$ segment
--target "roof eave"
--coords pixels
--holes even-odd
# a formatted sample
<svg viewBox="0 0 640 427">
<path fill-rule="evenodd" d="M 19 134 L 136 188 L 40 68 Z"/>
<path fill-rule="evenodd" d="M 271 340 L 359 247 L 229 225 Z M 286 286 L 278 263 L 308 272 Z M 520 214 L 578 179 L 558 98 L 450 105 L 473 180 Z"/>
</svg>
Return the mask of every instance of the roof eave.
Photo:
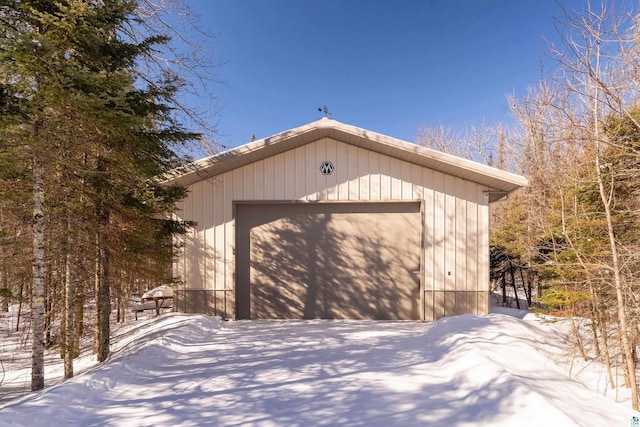
<svg viewBox="0 0 640 427">
<path fill-rule="evenodd" d="M 237 147 L 213 156 L 208 157 L 172 171 L 164 182 L 168 184 L 189 185 L 202 180 L 211 178 L 223 173 L 265 158 L 270 157 L 328 136 L 340 141 L 458 177 L 486 186 L 490 202 L 499 200 L 518 188 L 529 185 L 527 179 L 518 175 L 401 140 L 329 119 L 324 118 L 315 122 Z"/>
</svg>

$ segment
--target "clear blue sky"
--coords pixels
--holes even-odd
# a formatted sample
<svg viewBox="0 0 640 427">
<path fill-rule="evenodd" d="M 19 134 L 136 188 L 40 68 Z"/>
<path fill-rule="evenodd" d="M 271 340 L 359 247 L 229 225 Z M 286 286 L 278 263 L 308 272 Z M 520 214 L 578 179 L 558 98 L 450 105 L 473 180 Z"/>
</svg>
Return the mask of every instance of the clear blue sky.
<svg viewBox="0 0 640 427">
<path fill-rule="evenodd" d="M 225 135 L 218 138 L 220 143 L 230 147 L 247 143 L 253 133 L 259 139 L 314 121 L 323 116 L 317 107 L 327 106 L 336 120 L 412 142 L 420 126 L 440 124 L 457 128 L 479 123 L 512 122 L 505 98 L 508 93 L 520 94 L 540 78 L 540 61 L 544 59 L 548 39 L 558 38 L 552 19 L 562 13 L 556 0 L 187 0 L 206 26 L 219 36 L 214 40 L 217 59 L 226 63 L 218 68 L 219 78 L 227 83 L 213 88 L 221 107 L 218 130 Z M 567 9 L 582 9 L 587 0 L 564 0 Z"/>
</svg>

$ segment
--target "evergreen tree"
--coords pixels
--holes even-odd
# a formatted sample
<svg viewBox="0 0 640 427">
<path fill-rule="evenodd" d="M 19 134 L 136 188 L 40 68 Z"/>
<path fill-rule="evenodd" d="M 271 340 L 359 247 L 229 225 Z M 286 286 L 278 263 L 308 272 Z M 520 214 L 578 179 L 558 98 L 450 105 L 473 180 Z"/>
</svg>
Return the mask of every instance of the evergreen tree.
<svg viewBox="0 0 640 427">
<path fill-rule="evenodd" d="M 132 267 L 131 254 L 157 264 L 166 272 L 166 260 L 172 254 L 166 243 L 171 234 L 184 229 L 183 225 L 161 218 L 173 210 L 175 202 L 185 195 L 183 188 L 162 186 L 156 178 L 178 162 L 174 148 L 199 136 L 182 128 L 172 115 L 173 99 L 185 83 L 169 70 L 158 81 L 137 75 L 136 67 L 170 39 L 156 34 L 135 42 L 126 32 L 135 24 L 137 2 L 125 0 L 108 0 L 97 2 L 78 0 L 45 1 L 41 0 L 1 1 L 0 10 L 3 36 L 0 42 L 0 61 L 2 72 L 0 84 L 1 138 L 0 162 L 8 162 L 10 157 L 31 158 L 18 175 L 31 175 L 33 258 L 32 290 L 33 358 L 32 390 L 44 387 L 43 367 L 45 294 L 45 250 L 51 251 L 50 257 L 64 259 L 66 283 L 48 283 L 48 289 L 73 285 L 73 254 L 81 251 L 95 254 L 93 261 L 96 280 L 95 294 L 97 310 L 95 336 L 95 350 L 99 362 L 105 360 L 109 352 L 111 297 L 118 269 Z M 48 231 L 45 227 L 55 222 L 67 241 L 63 250 L 47 241 Z M 67 289 L 66 315 L 73 311 L 73 289 Z M 64 327 L 73 328 L 72 317 L 65 316 Z M 147 236 L 155 236 L 161 244 L 150 243 Z M 67 347 L 71 335 L 65 332 Z M 165 251 L 157 251 L 164 244 Z"/>
</svg>

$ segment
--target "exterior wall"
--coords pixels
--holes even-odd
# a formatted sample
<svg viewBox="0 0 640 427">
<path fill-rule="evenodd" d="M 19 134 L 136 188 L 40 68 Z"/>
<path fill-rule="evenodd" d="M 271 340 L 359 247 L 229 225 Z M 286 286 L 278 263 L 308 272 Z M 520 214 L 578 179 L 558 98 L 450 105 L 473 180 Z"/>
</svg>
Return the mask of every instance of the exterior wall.
<svg viewBox="0 0 640 427">
<path fill-rule="evenodd" d="M 174 274 L 185 283 L 176 292 L 176 310 L 220 315 L 235 318 L 235 254 L 234 201 L 378 201 L 423 200 L 423 254 L 421 274 L 424 320 L 431 321 L 444 316 L 468 313 L 487 313 L 489 308 L 489 270 L 488 201 L 483 186 L 329 138 L 325 138 L 191 185 L 189 195 L 179 206 L 178 217 L 198 223 L 184 239 L 183 255 L 174 263 Z M 320 174 L 319 165 L 326 160 L 332 161 L 335 169 L 332 175 Z"/>
</svg>

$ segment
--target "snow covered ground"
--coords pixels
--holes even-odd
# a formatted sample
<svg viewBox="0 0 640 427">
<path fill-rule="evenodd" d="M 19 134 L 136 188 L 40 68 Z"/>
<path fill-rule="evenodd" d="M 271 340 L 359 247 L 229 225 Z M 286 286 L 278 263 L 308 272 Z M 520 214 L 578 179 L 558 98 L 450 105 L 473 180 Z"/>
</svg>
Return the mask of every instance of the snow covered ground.
<svg viewBox="0 0 640 427">
<path fill-rule="evenodd" d="M 0 425 L 23 426 L 46 425 L 119 426 L 404 426 L 630 426 L 635 413 L 624 396 L 604 396 L 567 377 L 570 352 L 564 322 L 544 322 L 525 312 L 508 311 L 509 315 L 496 313 L 485 316 L 465 315 L 442 319 L 435 323 L 348 321 L 248 321 L 226 322 L 206 316 L 171 313 L 125 325 L 114 338 L 113 355 L 106 363 L 96 366 L 70 380 L 0 406 Z M 572 365 L 572 376 L 578 373 L 590 381 L 597 377 L 586 365 Z M 77 365 L 88 367 L 86 354 Z M 48 366 L 50 376 L 60 367 Z"/>
</svg>

